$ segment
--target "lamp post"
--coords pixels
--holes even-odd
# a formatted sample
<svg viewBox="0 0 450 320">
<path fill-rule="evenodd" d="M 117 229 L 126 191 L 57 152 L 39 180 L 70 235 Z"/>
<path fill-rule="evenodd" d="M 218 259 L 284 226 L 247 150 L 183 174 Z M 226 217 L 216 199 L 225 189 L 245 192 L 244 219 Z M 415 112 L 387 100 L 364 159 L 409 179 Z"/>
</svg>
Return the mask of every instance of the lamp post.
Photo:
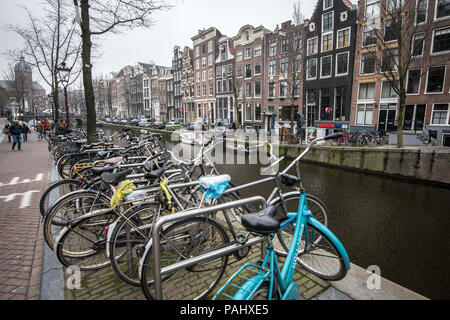
<svg viewBox="0 0 450 320">
<path fill-rule="evenodd" d="M 60 78 L 64 88 L 65 105 L 66 109 L 66 115 L 67 129 L 69 128 L 70 122 L 69 108 L 68 101 L 67 89 L 68 83 L 69 82 L 68 78 L 72 69 L 67 67 L 65 62 L 62 62 L 61 66 L 57 68 Z"/>
</svg>

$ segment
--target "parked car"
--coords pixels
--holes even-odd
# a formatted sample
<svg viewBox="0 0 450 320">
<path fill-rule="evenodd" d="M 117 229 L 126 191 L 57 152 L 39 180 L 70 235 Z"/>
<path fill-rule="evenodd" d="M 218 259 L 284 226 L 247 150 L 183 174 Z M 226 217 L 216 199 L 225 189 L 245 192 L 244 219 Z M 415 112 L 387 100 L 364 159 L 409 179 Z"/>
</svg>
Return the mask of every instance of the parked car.
<svg viewBox="0 0 450 320">
<path fill-rule="evenodd" d="M 139 119 L 133 119 L 130 121 L 130 125 L 134 126 L 138 126 L 138 125 L 140 121 Z"/>
<path fill-rule="evenodd" d="M 138 122 L 138 126 L 143 127 L 149 127 L 151 123 L 151 119 L 142 119 Z"/>
<path fill-rule="evenodd" d="M 165 127 L 166 130 L 174 131 L 180 129 L 181 127 L 181 125 L 176 123 L 177 122 L 172 121 L 168 123 Z"/>
<path fill-rule="evenodd" d="M 166 126 L 164 125 L 166 124 L 160 121 L 155 121 L 153 124 L 153 128 L 158 129 L 165 129 Z"/>
<path fill-rule="evenodd" d="M 112 119 L 111 121 L 111 118 L 106 118 L 105 121 L 107 123 L 111 123 Z"/>
</svg>

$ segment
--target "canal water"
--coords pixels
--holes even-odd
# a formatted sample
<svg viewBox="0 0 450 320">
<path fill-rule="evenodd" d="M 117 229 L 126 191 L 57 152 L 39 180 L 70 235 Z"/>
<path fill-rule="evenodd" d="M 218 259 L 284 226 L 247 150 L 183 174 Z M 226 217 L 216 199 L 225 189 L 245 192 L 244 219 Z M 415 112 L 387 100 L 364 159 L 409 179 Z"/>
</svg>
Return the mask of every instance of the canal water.
<svg viewBox="0 0 450 320">
<path fill-rule="evenodd" d="M 448 233 L 450 229 L 449 217 L 450 209 L 450 193 L 448 189 L 413 183 L 391 178 L 308 163 L 301 163 L 301 175 L 308 193 L 318 196 L 329 208 L 328 226 L 342 242 L 350 256 L 351 262 L 364 268 L 374 265 L 379 266 L 382 276 L 430 299 L 449 299 L 449 269 L 450 262 Z M 267 176 L 260 176 L 260 165 L 234 165 L 224 164 L 216 166 L 221 173 L 228 174 L 232 177 L 232 182 L 237 185 L 257 180 Z M 242 197 L 260 195 L 267 197 L 273 188 L 272 184 L 262 184 L 240 192 Z M 286 160 L 279 165 L 281 170 L 291 162 Z M 168 148 L 173 147 L 174 143 L 167 141 Z"/>
</svg>

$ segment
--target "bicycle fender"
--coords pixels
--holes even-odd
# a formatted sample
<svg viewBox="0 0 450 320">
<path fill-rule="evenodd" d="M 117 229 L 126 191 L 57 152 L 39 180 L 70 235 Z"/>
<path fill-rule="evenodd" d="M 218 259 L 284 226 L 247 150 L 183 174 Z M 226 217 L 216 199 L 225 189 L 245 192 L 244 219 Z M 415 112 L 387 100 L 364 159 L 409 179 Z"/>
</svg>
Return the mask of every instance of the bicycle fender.
<svg viewBox="0 0 450 320">
<path fill-rule="evenodd" d="M 326 227 L 321 223 L 312 217 L 311 216 L 308 220 L 308 224 L 310 224 L 318 229 L 326 235 L 333 243 L 336 247 L 336 248 L 339 252 L 344 258 L 344 263 L 347 270 L 350 269 L 350 262 L 349 257 L 344 247 L 337 237 Z"/>
<path fill-rule="evenodd" d="M 264 279 L 264 275 L 258 275 L 251 278 L 243 284 L 233 297 L 233 300 L 248 300 L 251 294 L 255 291 L 256 291 L 259 286 L 263 283 Z"/>
</svg>

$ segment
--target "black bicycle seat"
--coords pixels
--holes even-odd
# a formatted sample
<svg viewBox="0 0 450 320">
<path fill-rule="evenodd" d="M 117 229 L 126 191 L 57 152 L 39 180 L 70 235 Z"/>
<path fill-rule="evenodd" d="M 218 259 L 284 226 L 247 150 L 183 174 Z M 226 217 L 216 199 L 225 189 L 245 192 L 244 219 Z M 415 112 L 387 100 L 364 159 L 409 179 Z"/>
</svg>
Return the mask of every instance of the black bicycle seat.
<svg viewBox="0 0 450 320">
<path fill-rule="evenodd" d="M 125 179 L 126 176 L 132 173 L 132 169 L 128 169 L 128 170 L 122 172 L 116 173 L 103 173 L 101 176 L 102 182 L 113 186 L 117 186 L 121 181 Z"/>
<path fill-rule="evenodd" d="M 288 187 L 291 187 L 301 182 L 301 181 L 302 180 L 297 177 L 292 175 L 286 174 L 281 173 L 279 176 L 282 183 Z"/>
<path fill-rule="evenodd" d="M 102 174 L 107 172 L 111 173 L 114 169 L 113 167 L 109 166 L 105 166 L 101 167 L 93 167 L 92 169 L 92 173 L 97 176 L 102 175 Z"/>
<path fill-rule="evenodd" d="M 161 177 L 164 173 L 166 171 L 170 168 L 168 167 L 163 167 L 161 168 L 160 168 L 151 172 L 149 172 L 145 174 L 145 178 L 150 179 L 156 179 Z"/>
<path fill-rule="evenodd" d="M 249 231 L 264 235 L 278 232 L 280 228 L 280 222 L 275 218 L 277 213 L 277 208 L 273 206 L 270 206 L 257 213 L 251 213 L 243 215 L 241 221 L 243 226 Z"/>
</svg>

